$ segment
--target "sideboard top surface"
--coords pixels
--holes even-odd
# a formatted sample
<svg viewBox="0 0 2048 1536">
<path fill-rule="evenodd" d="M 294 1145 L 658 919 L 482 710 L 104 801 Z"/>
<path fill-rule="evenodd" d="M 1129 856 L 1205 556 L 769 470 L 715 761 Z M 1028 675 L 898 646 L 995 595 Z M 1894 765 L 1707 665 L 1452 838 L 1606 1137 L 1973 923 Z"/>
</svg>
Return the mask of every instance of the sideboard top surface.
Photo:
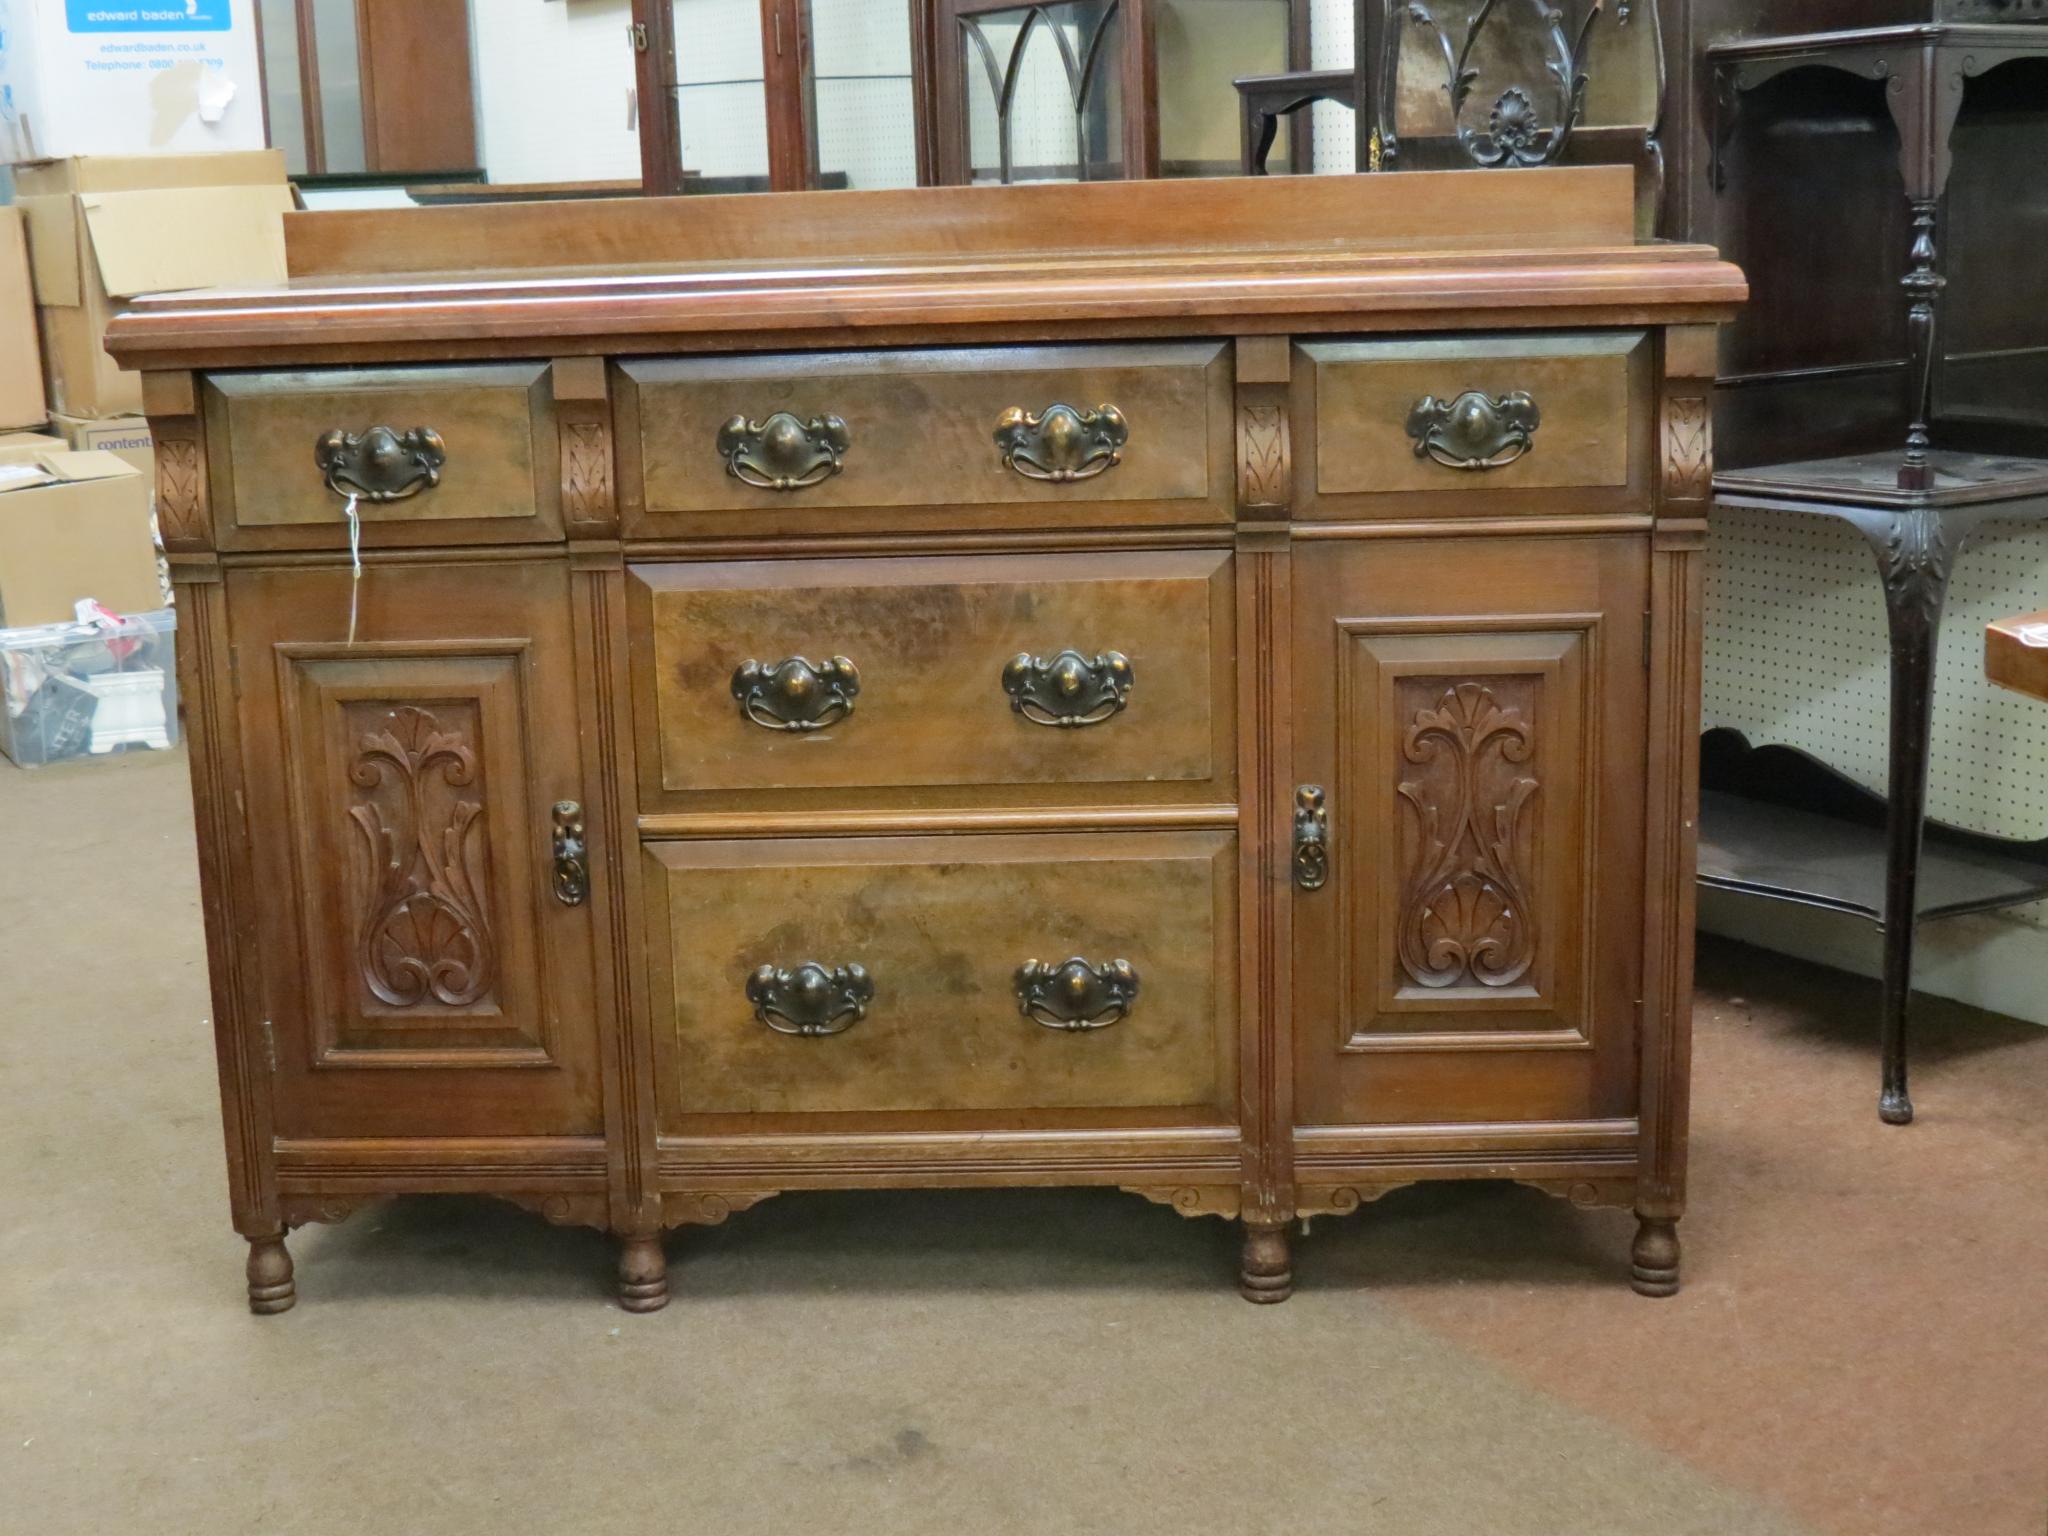
<svg viewBox="0 0 2048 1536">
<path fill-rule="evenodd" d="M 1720 321 L 1747 295 L 1741 274 L 1709 248 L 1634 241 L 1632 172 L 1623 166 L 1336 177 L 1257 178 L 645 199 L 287 215 L 291 283 L 283 288 L 145 296 L 111 325 L 107 346 L 129 368 L 164 369 L 298 362 L 467 358 L 1071 337 L 1078 322 L 1099 336 L 1587 324 Z"/>
</svg>

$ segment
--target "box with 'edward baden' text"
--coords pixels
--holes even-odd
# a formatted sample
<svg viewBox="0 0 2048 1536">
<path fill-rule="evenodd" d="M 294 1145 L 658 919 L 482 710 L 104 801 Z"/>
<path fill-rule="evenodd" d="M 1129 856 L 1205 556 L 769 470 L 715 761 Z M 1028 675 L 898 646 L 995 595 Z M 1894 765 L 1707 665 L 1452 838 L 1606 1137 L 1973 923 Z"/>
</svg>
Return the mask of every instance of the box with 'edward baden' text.
<svg viewBox="0 0 2048 1536">
<path fill-rule="evenodd" d="M 265 135 L 254 0 L 0 0 L 0 158 L 15 162 L 71 156 L 262 149 Z"/>
</svg>

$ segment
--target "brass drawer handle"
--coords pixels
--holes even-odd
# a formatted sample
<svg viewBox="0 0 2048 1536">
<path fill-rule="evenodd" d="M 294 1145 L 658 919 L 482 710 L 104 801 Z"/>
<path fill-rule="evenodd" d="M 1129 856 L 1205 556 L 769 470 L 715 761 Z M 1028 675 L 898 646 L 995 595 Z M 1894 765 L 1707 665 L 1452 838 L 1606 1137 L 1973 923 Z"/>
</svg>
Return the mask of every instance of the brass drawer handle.
<svg viewBox="0 0 2048 1536">
<path fill-rule="evenodd" d="M 1065 483 L 1095 478 L 1119 464 L 1129 437 L 1128 423 L 1116 406 L 1105 404 L 1085 413 L 1064 404 L 1054 404 L 1037 416 L 1015 406 L 1003 412 L 994 434 L 1003 466 L 1034 480 Z"/>
<path fill-rule="evenodd" d="M 1293 867 L 1295 884 L 1303 891 L 1319 891 L 1327 882 L 1329 871 L 1328 838 L 1328 817 L 1325 805 L 1325 790 L 1319 785 L 1304 785 L 1297 788 L 1293 838 Z"/>
<path fill-rule="evenodd" d="M 1022 1015 L 1048 1028 L 1070 1032 L 1089 1032 L 1104 1029 L 1126 1018 L 1135 1005 L 1139 989 L 1138 975 L 1127 960 L 1117 959 L 1092 965 L 1078 956 L 1058 965 L 1028 959 L 1016 972 L 1015 989 Z"/>
<path fill-rule="evenodd" d="M 1466 471 L 1484 471 L 1504 467 L 1530 451 L 1542 417 L 1530 394 L 1518 391 L 1494 398 L 1480 391 L 1467 391 L 1446 402 L 1426 395 L 1413 406 L 1406 425 L 1417 457 L 1427 457 L 1448 468 Z"/>
<path fill-rule="evenodd" d="M 832 414 L 803 420 L 787 412 L 775 412 L 762 421 L 750 421 L 743 415 L 735 415 L 719 429 L 717 451 L 727 460 L 728 473 L 754 488 L 784 492 L 810 488 L 841 472 L 845 454 L 850 450 L 850 432 L 844 420 Z"/>
<path fill-rule="evenodd" d="M 1036 724 L 1058 728 L 1075 728 L 1101 724 L 1125 709 L 1134 680 L 1131 662 L 1118 651 L 1104 651 L 1091 660 L 1068 648 L 1048 660 L 1020 653 L 1005 666 L 1001 680 L 1014 712 Z"/>
<path fill-rule="evenodd" d="M 577 801 L 564 800 L 553 806 L 553 857 L 552 888 L 557 900 L 565 906 L 579 906 L 587 899 L 589 886 L 583 809 Z"/>
<path fill-rule="evenodd" d="M 313 456 L 328 488 L 337 496 L 381 503 L 399 501 L 438 486 L 446 459 L 445 444 L 437 432 L 421 426 L 402 433 L 381 424 L 359 434 L 334 429 L 317 439 Z"/>
<path fill-rule="evenodd" d="M 854 662 L 840 655 L 816 665 L 799 656 L 765 664 L 749 658 L 732 675 L 731 690 L 745 719 L 765 728 L 793 732 L 808 732 L 832 726 L 851 715 L 861 684 Z"/>
<path fill-rule="evenodd" d="M 777 1033 L 799 1037 L 828 1037 L 843 1033 L 864 1018 L 875 991 L 873 980 L 862 966 L 855 964 L 828 968 L 814 962 L 806 962 L 790 970 L 765 964 L 751 974 L 746 984 L 746 996 L 760 1022 Z"/>
</svg>

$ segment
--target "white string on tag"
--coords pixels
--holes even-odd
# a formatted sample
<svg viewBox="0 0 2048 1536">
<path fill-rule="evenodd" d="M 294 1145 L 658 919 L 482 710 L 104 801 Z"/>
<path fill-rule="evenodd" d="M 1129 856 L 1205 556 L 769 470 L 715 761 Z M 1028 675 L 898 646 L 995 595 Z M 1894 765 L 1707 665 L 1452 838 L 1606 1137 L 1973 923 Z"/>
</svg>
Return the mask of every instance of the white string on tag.
<svg viewBox="0 0 2048 1536">
<path fill-rule="evenodd" d="M 358 508 L 359 497 L 354 492 L 347 496 L 343 512 L 349 526 L 349 546 L 352 568 L 348 633 L 347 643 L 352 646 L 355 642 L 357 630 L 359 592 L 363 569 L 360 548 L 360 518 Z"/>
</svg>

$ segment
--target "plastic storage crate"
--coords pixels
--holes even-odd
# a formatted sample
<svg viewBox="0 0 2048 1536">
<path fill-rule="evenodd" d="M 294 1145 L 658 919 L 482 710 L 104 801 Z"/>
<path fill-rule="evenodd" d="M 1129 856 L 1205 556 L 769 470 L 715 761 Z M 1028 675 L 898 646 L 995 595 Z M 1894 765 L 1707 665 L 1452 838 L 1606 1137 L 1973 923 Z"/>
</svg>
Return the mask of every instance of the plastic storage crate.
<svg viewBox="0 0 2048 1536">
<path fill-rule="evenodd" d="M 0 630 L 0 751 L 20 767 L 35 767 L 60 760 L 132 749 L 166 750 L 177 741 L 177 701 L 174 657 L 175 611 L 167 609 L 130 616 L 104 614 L 77 622 Z"/>
</svg>

